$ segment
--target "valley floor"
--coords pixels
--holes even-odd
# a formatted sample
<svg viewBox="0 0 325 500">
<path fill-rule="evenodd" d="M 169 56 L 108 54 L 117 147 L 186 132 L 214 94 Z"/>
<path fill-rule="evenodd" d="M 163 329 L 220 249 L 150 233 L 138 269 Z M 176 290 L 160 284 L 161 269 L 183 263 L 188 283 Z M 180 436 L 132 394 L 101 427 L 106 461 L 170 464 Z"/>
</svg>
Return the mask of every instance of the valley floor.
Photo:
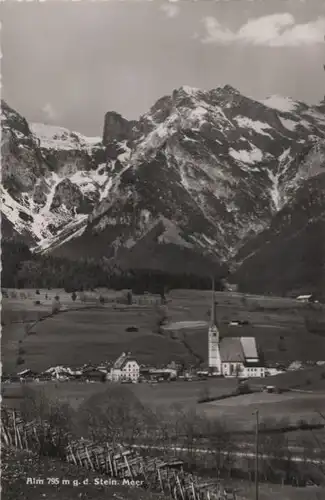
<svg viewBox="0 0 325 500">
<path fill-rule="evenodd" d="M 3 371 L 12 373 L 26 368 L 38 371 L 57 365 L 77 366 L 89 362 L 96 363 L 115 360 L 122 351 L 131 351 L 140 363 L 156 365 L 165 364 L 173 360 L 197 365 L 207 361 L 207 324 L 209 320 L 211 291 L 174 290 L 167 296 L 167 305 L 162 309 L 154 304 L 125 306 L 112 303 L 121 293 L 110 290 L 100 291 L 107 303 L 101 306 L 93 293 L 85 302 L 73 302 L 71 295 L 61 290 L 40 290 L 38 295 L 34 290 L 18 291 L 18 298 L 2 298 L 2 350 Z M 325 351 L 325 308 L 321 306 L 316 310 L 310 309 L 309 304 L 303 304 L 291 299 L 272 297 L 265 297 L 226 292 L 215 293 L 218 302 L 217 315 L 222 336 L 255 336 L 267 362 L 286 363 L 297 360 L 318 361 Z M 306 329 L 306 318 L 324 319 L 324 333 L 312 333 Z M 51 313 L 52 297 L 59 294 L 63 310 L 55 316 L 36 322 Z M 230 326 L 230 321 L 246 321 L 242 327 Z M 164 324 L 159 329 L 159 322 L 163 316 Z M 128 327 L 135 327 L 136 331 L 128 332 Z M 18 369 L 16 361 L 20 358 Z"/>
</svg>

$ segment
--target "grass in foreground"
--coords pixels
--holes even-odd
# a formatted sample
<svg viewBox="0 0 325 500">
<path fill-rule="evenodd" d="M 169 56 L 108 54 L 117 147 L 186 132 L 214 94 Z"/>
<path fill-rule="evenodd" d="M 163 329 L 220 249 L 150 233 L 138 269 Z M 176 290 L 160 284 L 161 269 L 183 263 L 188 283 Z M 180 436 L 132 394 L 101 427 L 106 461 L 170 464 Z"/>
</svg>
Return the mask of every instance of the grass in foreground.
<svg viewBox="0 0 325 500">
<path fill-rule="evenodd" d="M 98 486 L 94 485 L 94 478 L 100 478 L 107 479 L 107 476 L 92 472 L 61 461 L 45 457 L 40 457 L 28 452 L 2 449 L 2 500 L 17 500 L 21 498 L 25 500 L 38 500 L 41 498 L 48 500 L 72 500 L 76 499 L 81 500 L 106 500 L 109 498 L 117 498 L 120 500 L 161 500 L 163 497 L 136 487 L 116 486 Z M 70 480 L 72 484 L 58 486 L 51 484 L 48 478 L 53 478 L 58 479 L 61 484 L 63 480 Z M 35 485 L 27 484 L 27 478 L 44 479 L 44 485 Z M 85 479 L 89 479 L 89 485 L 81 485 Z M 78 486 L 73 486 L 72 481 L 77 481 L 81 484 Z"/>
</svg>

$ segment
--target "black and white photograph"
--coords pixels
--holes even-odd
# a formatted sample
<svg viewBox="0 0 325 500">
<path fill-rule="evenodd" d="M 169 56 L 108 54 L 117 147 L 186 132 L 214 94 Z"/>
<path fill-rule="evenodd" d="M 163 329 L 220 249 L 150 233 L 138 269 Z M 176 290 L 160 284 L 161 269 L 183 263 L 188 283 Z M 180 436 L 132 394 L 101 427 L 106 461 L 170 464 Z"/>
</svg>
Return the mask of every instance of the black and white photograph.
<svg viewBox="0 0 325 500">
<path fill-rule="evenodd" d="M 4 500 L 325 500 L 325 0 L 72 0 L 24 1 L 6 0 L 1 5 L 1 486 Z"/>
</svg>

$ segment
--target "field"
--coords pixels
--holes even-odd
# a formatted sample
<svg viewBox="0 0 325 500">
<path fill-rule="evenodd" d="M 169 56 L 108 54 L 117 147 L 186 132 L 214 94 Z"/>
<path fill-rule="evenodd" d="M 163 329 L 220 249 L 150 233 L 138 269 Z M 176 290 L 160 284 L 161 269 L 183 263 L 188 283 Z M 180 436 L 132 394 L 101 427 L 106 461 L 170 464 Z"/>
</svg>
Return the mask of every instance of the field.
<svg viewBox="0 0 325 500">
<path fill-rule="evenodd" d="M 135 354 L 140 363 L 165 364 L 173 360 L 188 363 L 201 363 L 207 361 L 207 329 L 210 311 L 211 295 L 210 291 L 173 290 L 168 297 L 165 326 L 160 333 L 155 333 L 161 313 L 156 305 L 113 306 L 111 302 L 100 307 L 95 293 L 88 293 L 86 303 L 73 302 L 70 295 L 61 290 L 40 290 L 38 295 L 34 290 L 18 291 L 18 297 L 3 298 L 2 309 L 2 324 L 3 370 L 11 372 L 16 371 L 17 357 L 21 357 L 19 369 L 30 368 L 36 370 L 43 370 L 51 366 L 62 364 L 76 366 L 90 361 L 96 363 L 114 359 L 123 351 L 128 350 Z M 317 304 L 316 310 L 312 310 L 309 305 L 285 298 L 250 296 L 236 293 L 216 292 L 217 314 L 222 335 L 254 335 L 267 361 L 319 360 L 320 356 L 325 357 L 325 308 Z M 52 300 L 54 295 L 59 295 L 64 312 L 40 322 L 32 328 L 32 335 L 26 335 L 26 324 L 50 313 Z M 308 332 L 305 325 L 306 317 L 324 321 L 324 334 Z M 201 322 L 201 326 L 178 328 L 175 322 L 194 321 Z M 229 326 L 230 320 L 248 320 L 248 325 L 239 328 Z M 101 294 L 109 301 L 122 293 L 107 290 Z M 139 330 L 133 333 L 125 330 L 133 325 Z M 36 300 L 40 300 L 40 305 L 35 305 Z"/>
<path fill-rule="evenodd" d="M 300 420 L 304 420 L 308 422 L 320 423 L 325 424 L 318 412 L 325 412 L 325 402 L 324 393 L 307 394 L 291 393 L 279 394 L 257 393 L 228 398 L 224 400 L 207 403 L 200 405 L 205 414 L 211 418 L 216 417 L 224 418 L 229 426 L 235 429 L 251 429 L 255 424 L 254 411 L 259 410 L 260 420 L 275 419 L 280 420 L 285 419 L 292 424 L 296 424 Z"/>
<path fill-rule="evenodd" d="M 264 297 L 234 293 L 216 292 L 217 308 L 217 315 L 222 336 L 254 336 L 267 361 L 285 362 L 299 360 L 305 360 L 318 361 L 322 355 L 325 359 L 325 307 L 317 304 L 314 311 L 309 304 L 298 302 L 290 298 Z M 171 322 L 190 320 L 194 321 L 209 320 L 211 297 L 210 291 L 173 290 L 169 296 L 169 317 Z M 196 353 L 199 358 L 207 359 L 207 345 L 202 341 L 202 337 L 206 332 L 206 328 L 175 330 L 173 336 L 185 339 L 190 348 Z M 317 334 L 309 332 L 306 327 L 306 319 L 317 321 L 319 328 Z M 249 321 L 248 325 L 243 327 L 229 326 L 229 322 L 233 320 Z"/>
<path fill-rule="evenodd" d="M 153 385 L 149 384 L 135 384 L 124 386 L 134 393 L 137 398 L 144 404 L 153 408 L 162 407 L 169 407 L 177 405 L 188 408 L 197 407 L 197 402 L 203 392 L 208 388 L 210 395 L 216 397 L 231 393 L 236 386 L 236 381 L 232 379 L 224 379 L 217 382 L 213 380 L 197 382 L 184 382 L 162 383 Z M 9 406 L 19 407 L 19 403 L 24 391 L 24 387 L 31 387 L 35 390 L 44 390 L 51 399 L 56 400 L 67 401 L 76 409 L 90 398 L 96 395 L 102 395 L 107 389 L 108 385 L 100 383 L 87 384 L 75 382 L 58 383 L 52 382 L 45 382 L 43 383 L 25 383 L 27 384 L 13 383 L 7 384 L 3 386 L 4 401 Z"/>
</svg>

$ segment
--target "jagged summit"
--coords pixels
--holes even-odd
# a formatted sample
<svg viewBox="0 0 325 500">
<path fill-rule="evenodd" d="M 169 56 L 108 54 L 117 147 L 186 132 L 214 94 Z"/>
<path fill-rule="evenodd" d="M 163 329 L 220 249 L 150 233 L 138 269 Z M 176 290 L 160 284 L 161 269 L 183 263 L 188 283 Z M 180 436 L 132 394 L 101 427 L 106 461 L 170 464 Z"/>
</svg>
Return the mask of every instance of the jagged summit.
<svg viewBox="0 0 325 500">
<path fill-rule="evenodd" d="M 103 137 L 103 144 L 107 145 L 110 143 L 128 141 L 132 138 L 132 129 L 136 122 L 127 120 L 120 114 L 114 111 L 110 111 L 105 114 L 104 122 Z"/>
</svg>

